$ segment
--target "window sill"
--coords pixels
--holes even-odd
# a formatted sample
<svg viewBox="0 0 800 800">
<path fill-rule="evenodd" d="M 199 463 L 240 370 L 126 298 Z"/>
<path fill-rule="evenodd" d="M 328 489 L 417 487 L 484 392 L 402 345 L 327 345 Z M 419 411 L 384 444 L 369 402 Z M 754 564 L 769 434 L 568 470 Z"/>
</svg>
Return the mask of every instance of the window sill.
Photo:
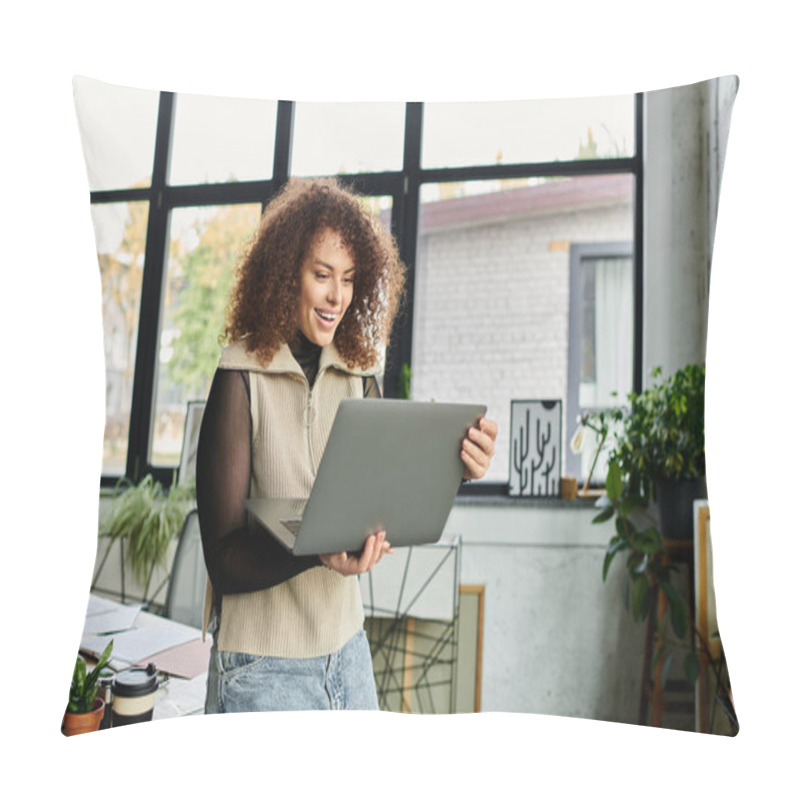
<svg viewBox="0 0 800 800">
<path fill-rule="evenodd" d="M 569 500 L 556 497 L 549 498 L 545 497 L 510 497 L 506 495 L 458 495 L 455 500 L 454 506 L 464 507 L 468 506 L 522 508 L 560 509 L 560 508 L 576 510 L 591 509 L 595 506 L 596 498 L 577 498 L 573 500 Z"/>
<path fill-rule="evenodd" d="M 456 497 L 454 506 L 513 507 L 553 509 L 565 508 L 576 510 L 591 509 L 595 507 L 597 497 L 578 497 L 574 499 L 564 499 L 560 497 L 513 497 L 508 495 L 508 484 L 486 483 L 475 482 L 463 485 Z"/>
</svg>

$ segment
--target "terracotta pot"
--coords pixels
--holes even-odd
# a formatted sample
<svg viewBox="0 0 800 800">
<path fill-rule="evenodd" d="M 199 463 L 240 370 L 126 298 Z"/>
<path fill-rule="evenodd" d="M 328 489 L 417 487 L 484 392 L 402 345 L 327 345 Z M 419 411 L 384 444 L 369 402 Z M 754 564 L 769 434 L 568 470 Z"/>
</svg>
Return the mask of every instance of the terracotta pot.
<svg viewBox="0 0 800 800">
<path fill-rule="evenodd" d="M 96 698 L 91 711 L 84 713 L 65 712 L 61 729 L 62 733 L 66 736 L 70 736 L 98 730 L 104 714 L 105 704 L 101 698 Z"/>
</svg>

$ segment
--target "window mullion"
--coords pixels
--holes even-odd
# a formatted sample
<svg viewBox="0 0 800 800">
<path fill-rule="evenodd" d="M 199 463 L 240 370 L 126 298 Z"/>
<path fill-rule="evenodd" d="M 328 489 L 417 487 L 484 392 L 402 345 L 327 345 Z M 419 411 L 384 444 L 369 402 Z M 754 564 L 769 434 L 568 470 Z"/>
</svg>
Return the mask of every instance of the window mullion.
<svg viewBox="0 0 800 800">
<path fill-rule="evenodd" d="M 406 281 L 406 295 L 408 299 L 396 321 L 387 354 L 384 384 L 387 397 L 396 397 L 399 392 L 399 381 L 403 363 L 411 364 L 413 318 L 414 272 L 416 252 L 419 203 L 419 190 L 421 182 L 421 149 L 423 114 L 423 103 L 406 103 L 402 187 L 395 222 L 395 230 L 400 256 L 407 268 Z"/>
<path fill-rule="evenodd" d="M 169 208 L 165 200 L 166 180 L 169 168 L 174 112 L 174 93 L 162 92 L 160 96 L 145 250 L 145 255 L 132 400 L 126 476 L 136 482 L 149 470 L 149 448 L 154 402 L 155 374 L 158 352 L 158 340 L 165 265 Z"/>
<path fill-rule="evenodd" d="M 288 181 L 290 173 L 293 137 L 295 104 L 291 101 L 279 101 L 277 110 L 274 158 L 273 165 L 273 179 L 276 188 L 280 188 Z"/>
</svg>

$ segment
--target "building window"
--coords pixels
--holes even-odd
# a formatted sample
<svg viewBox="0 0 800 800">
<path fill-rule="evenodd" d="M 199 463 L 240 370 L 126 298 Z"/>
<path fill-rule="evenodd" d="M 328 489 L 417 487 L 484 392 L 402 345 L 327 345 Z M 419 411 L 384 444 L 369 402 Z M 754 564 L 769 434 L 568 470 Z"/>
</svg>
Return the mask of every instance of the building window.
<svg viewBox="0 0 800 800">
<path fill-rule="evenodd" d="M 298 102 L 295 108 L 291 163 L 291 174 L 299 176 L 337 175 L 396 171 L 402 168 L 403 146 L 404 103 L 320 103 Z"/>
<path fill-rule="evenodd" d="M 567 400 L 567 435 L 574 431 L 579 416 L 623 403 L 633 387 L 634 329 L 634 276 L 631 240 L 626 241 L 572 245 L 570 252 L 569 369 Z M 582 481 L 587 477 L 593 459 L 596 442 L 593 432 L 587 431 L 586 441 L 580 455 L 567 450 L 567 469 Z M 606 465 L 601 453 L 592 475 L 592 482 L 604 482 Z"/>
<path fill-rule="evenodd" d="M 261 180 L 272 178 L 277 102 L 186 94 L 178 94 L 175 99 L 174 128 L 168 182 L 172 185 L 184 185 Z"/>
</svg>

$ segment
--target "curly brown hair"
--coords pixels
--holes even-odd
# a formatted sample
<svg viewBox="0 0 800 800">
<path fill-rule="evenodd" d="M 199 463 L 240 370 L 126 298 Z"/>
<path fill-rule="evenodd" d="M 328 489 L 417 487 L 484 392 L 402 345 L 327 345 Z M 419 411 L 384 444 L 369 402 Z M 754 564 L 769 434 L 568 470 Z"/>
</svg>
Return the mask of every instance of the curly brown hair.
<svg viewBox="0 0 800 800">
<path fill-rule="evenodd" d="M 246 337 L 247 350 L 255 353 L 266 365 L 284 342 L 291 343 L 297 335 L 297 315 L 300 293 L 301 267 L 317 237 L 323 230 L 330 229 L 339 234 L 356 267 L 352 301 L 336 331 L 334 342 L 343 360 L 351 367 L 369 368 L 377 362 L 381 345 L 386 344 L 404 292 L 405 268 L 400 259 L 394 239 L 360 202 L 358 196 L 342 187 L 335 179 L 291 179 L 267 205 L 254 240 L 238 269 L 234 287 L 230 296 L 224 335 L 230 342 Z"/>
</svg>

